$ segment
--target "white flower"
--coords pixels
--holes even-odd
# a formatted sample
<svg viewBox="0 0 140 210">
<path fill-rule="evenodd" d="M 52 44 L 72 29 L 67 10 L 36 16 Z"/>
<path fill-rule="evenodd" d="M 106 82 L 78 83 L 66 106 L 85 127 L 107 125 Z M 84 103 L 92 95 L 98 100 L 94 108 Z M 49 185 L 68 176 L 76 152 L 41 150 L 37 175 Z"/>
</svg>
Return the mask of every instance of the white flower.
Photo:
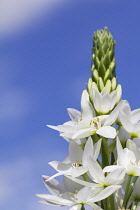
<svg viewBox="0 0 140 210">
<path fill-rule="evenodd" d="M 127 140 L 127 148 L 125 148 L 123 149 L 121 145 L 120 141 L 117 137 L 117 155 L 118 153 L 117 165 L 120 166 L 124 167 L 126 171 L 127 174 L 129 175 L 136 176 L 140 176 L 140 152 L 136 144 L 131 140 Z M 116 167 L 117 167 L 117 166 L 113 166 Z"/>
<path fill-rule="evenodd" d="M 102 114 L 106 114 L 112 110 L 116 104 L 117 102 L 117 92 L 116 90 L 110 93 L 108 93 L 107 89 L 104 87 L 101 93 L 97 90 L 98 89 L 93 88 L 93 103 L 95 108 L 98 113 Z"/>
<path fill-rule="evenodd" d="M 124 167 L 119 167 L 114 169 L 114 166 L 108 166 L 103 169 L 101 167 L 98 163 L 93 157 L 89 157 L 88 162 L 88 166 L 90 175 L 90 179 L 94 182 L 89 182 L 78 179 L 73 177 L 69 177 L 69 178 L 78 183 L 88 187 L 96 186 L 98 183 L 98 186 L 102 186 L 103 188 L 107 186 L 115 185 L 116 186 L 123 183 L 125 174 L 125 170 Z M 108 173 L 106 176 L 106 172 Z"/>
<path fill-rule="evenodd" d="M 81 147 L 74 142 L 71 142 L 69 146 L 69 157 L 65 160 L 63 162 L 57 161 L 53 161 L 49 163 L 54 169 L 58 171 L 58 173 L 52 176 L 49 180 L 57 176 L 62 175 L 70 175 L 74 177 L 77 177 L 87 172 L 88 170 L 88 158 L 90 154 L 94 159 L 97 159 L 98 156 L 100 151 L 101 141 L 101 140 L 94 144 L 94 146 L 93 147 L 93 142 L 90 136 L 86 143 L 83 151 Z"/>
<path fill-rule="evenodd" d="M 119 117 L 122 124 L 125 130 L 132 136 L 138 138 L 140 138 L 140 120 L 139 122 L 140 118 L 140 109 L 138 109 L 131 111 L 132 110 L 128 107 L 127 106 L 127 111 L 123 110 L 124 111 L 120 111 L 120 113 Z"/>
<path fill-rule="evenodd" d="M 122 100 L 115 108 L 110 114 L 108 118 L 106 120 L 104 124 L 105 125 L 111 125 L 115 122 L 117 122 L 117 124 L 122 124 L 120 123 L 119 114 L 121 110 L 124 110 L 122 111 L 127 110 L 128 104 L 129 103 L 125 100 Z"/>
<path fill-rule="evenodd" d="M 110 186 L 104 189 L 101 188 L 103 187 L 83 187 L 79 185 L 71 180 L 65 177 L 64 178 L 64 186 L 62 185 L 56 180 L 55 179 L 48 181 L 49 176 L 43 176 L 43 178 L 45 185 L 52 195 L 46 194 L 38 194 L 36 195 L 42 199 L 41 202 L 45 204 L 57 206 L 74 206 L 69 210 L 80 210 L 82 206 L 82 204 L 86 204 L 90 206 L 95 210 L 101 210 L 103 209 L 94 203 L 104 199 L 113 193 L 118 189 L 121 187 L 119 186 Z"/>
<path fill-rule="evenodd" d="M 69 114 L 72 120 L 67 122 L 62 125 L 54 126 L 50 126 L 49 124 L 49 127 L 54 129 L 60 131 L 60 136 L 64 137 L 65 138 L 78 139 L 82 139 L 90 136 L 96 133 L 97 134 L 104 137 L 109 138 L 115 138 L 116 134 L 116 129 L 111 126 L 110 126 L 112 122 L 112 119 L 107 121 L 109 115 L 104 115 L 96 117 L 95 116 L 94 110 L 89 100 L 89 96 L 86 90 L 84 90 L 82 95 L 81 104 L 81 114 L 75 110 L 73 109 L 68 109 Z M 115 121 L 117 116 L 115 114 Z"/>
</svg>

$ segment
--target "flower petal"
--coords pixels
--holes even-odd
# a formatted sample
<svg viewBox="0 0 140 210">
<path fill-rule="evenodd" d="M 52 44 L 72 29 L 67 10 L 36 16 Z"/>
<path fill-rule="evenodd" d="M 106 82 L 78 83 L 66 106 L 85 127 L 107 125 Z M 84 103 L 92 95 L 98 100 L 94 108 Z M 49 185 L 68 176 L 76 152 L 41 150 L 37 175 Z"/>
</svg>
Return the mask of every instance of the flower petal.
<svg viewBox="0 0 140 210">
<path fill-rule="evenodd" d="M 117 164 L 122 166 L 126 167 L 126 160 L 124 152 L 122 146 L 118 137 L 117 138 L 117 145 L 116 143 L 117 149 L 117 156 L 118 154 Z"/>
<path fill-rule="evenodd" d="M 119 117 L 122 124 L 125 130 L 129 133 L 133 133 L 133 126 L 129 119 L 129 117 L 127 117 L 127 115 L 122 111 L 120 111 L 120 113 Z"/>
<path fill-rule="evenodd" d="M 74 124 L 72 125 L 63 124 L 63 125 L 54 126 L 50 125 L 46 125 L 49 127 L 60 132 L 74 132 L 75 128 Z"/>
<path fill-rule="evenodd" d="M 58 195 L 64 193 L 65 191 L 64 187 L 61 183 L 54 179 L 53 179 L 50 181 L 47 180 L 51 177 L 47 176 L 44 176 L 44 174 L 42 177 L 45 185 L 46 187 L 49 191 L 51 193 L 54 195 Z"/>
<path fill-rule="evenodd" d="M 71 208 L 68 210 L 81 210 L 82 205 L 80 203 L 79 205 L 75 205 Z"/>
<path fill-rule="evenodd" d="M 104 180 L 105 183 L 110 185 L 117 184 L 122 184 L 122 183 L 124 180 L 125 175 L 126 171 L 124 167 L 120 167 L 122 168 L 118 168 L 109 173 L 105 178 L 105 182 Z"/>
<path fill-rule="evenodd" d="M 104 126 L 100 128 L 95 132 L 98 134 L 106 138 L 115 138 L 116 134 L 116 132 L 115 128 L 114 128 L 110 126 Z"/>
<path fill-rule="evenodd" d="M 68 206 L 73 205 L 73 202 L 69 200 L 64 199 L 58 196 L 51 195 L 47 194 L 38 194 L 36 195 L 42 199 L 47 200 L 45 201 L 51 202 L 55 204 L 61 205 L 65 205 Z"/>
<path fill-rule="evenodd" d="M 55 204 L 57 203 L 50 202 L 42 199 L 42 200 L 39 201 L 40 203 L 48 205 L 57 206 L 64 206 L 66 205 Z"/>
<path fill-rule="evenodd" d="M 136 160 L 140 160 L 140 151 L 138 147 L 135 143 L 135 142 L 129 139 L 128 139 L 126 144 L 127 148 L 133 152 L 135 154 Z"/>
<path fill-rule="evenodd" d="M 91 118 L 95 117 L 94 109 L 92 105 L 89 100 L 89 96 L 87 92 L 87 90 L 84 90 L 82 94 L 81 101 L 81 108 L 82 116 L 83 120 L 85 118 Z"/>
<path fill-rule="evenodd" d="M 65 190 L 66 192 L 70 192 L 75 193 L 75 189 L 79 190 L 78 191 L 82 188 L 84 187 L 79 183 L 74 180 L 75 178 L 76 180 L 78 179 L 70 176 L 64 176 L 63 179 Z M 81 179 L 83 178 L 81 177 L 80 177 Z M 79 178 L 78 180 L 80 180 Z"/>
<path fill-rule="evenodd" d="M 93 141 L 91 137 L 89 137 L 85 145 L 83 154 L 83 158 L 82 163 L 83 161 L 83 166 L 86 167 L 88 166 L 88 158 L 89 156 L 93 156 Z"/>
<path fill-rule="evenodd" d="M 69 146 L 69 151 L 70 159 L 71 163 L 76 163 L 77 161 L 82 162 L 83 152 L 82 148 L 77 144 L 75 142 L 71 142 Z"/>
<path fill-rule="evenodd" d="M 81 185 L 88 187 L 98 187 L 99 185 L 94 183 L 85 181 L 78 178 L 72 177 L 70 176 L 66 176 L 67 178 Z"/>
<path fill-rule="evenodd" d="M 104 124 L 105 125 L 111 125 L 115 122 L 118 117 L 119 113 L 119 111 L 123 109 L 123 108 L 127 102 L 127 101 L 124 100 L 120 102 L 110 114 L 108 118 L 106 120 Z"/>
<path fill-rule="evenodd" d="M 136 123 L 140 120 L 140 109 L 136 109 L 134 110 L 133 110 L 130 114 L 129 118 L 131 122 L 135 124 Z"/>
<path fill-rule="evenodd" d="M 86 203 L 86 201 L 87 201 L 89 196 L 90 196 L 92 192 L 92 188 L 90 187 L 91 188 L 87 187 L 83 187 L 83 188 L 79 190 L 79 191 L 75 196 L 75 200 L 76 198 L 77 203 Z"/>
<path fill-rule="evenodd" d="M 97 202 L 102 200 L 108 197 L 123 186 L 120 185 L 112 185 L 107 187 L 94 197 L 89 200 L 91 202 Z"/>
<path fill-rule="evenodd" d="M 90 128 L 84 128 L 86 129 L 82 129 L 76 132 L 72 137 L 72 139 L 78 139 L 87 137 L 91 135 L 91 133 L 92 133 L 97 130 Z"/>
<path fill-rule="evenodd" d="M 97 112 L 100 112 L 101 108 L 100 109 L 101 103 L 101 99 L 102 95 L 99 91 L 94 88 L 93 89 L 93 96 L 94 106 Z"/>
<path fill-rule="evenodd" d="M 71 167 L 71 166 L 65 163 L 58 161 L 54 161 L 47 163 L 50 165 L 56 170 L 60 172 L 64 172 L 70 169 Z"/>
<path fill-rule="evenodd" d="M 75 121 L 77 122 L 79 118 L 80 120 L 81 116 L 81 112 L 77 110 L 72 108 L 68 108 L 67 110 L 69 115 L 72 120 L 72 121 L 76 122 Z"/>
<path fill-rule="evenodd" d="M 95 210 L 103 210 L 103 209 L 94 203 L 87 202 L 86 204 L 93 208 Z"/>
<path fill-rule="evenodd" d="M 95 160 L 97 159 L 100 152 L 101 145 L 102 139 L 99 139 L 97 143 L 94 144 L 94 148 L 93 157 Z"/>
<path fill-rule="evenodd" d="M 64 133 L 61 133 L 60 136 L 64 138 L 68 138 L 71 139 L 74 134 L 74 132 L 72 133 L 71 131 L 70 133 L 68 132 Z"/>
<path fill-rule="evenodd" d="M 128 165 L 127 170 L 127 172 L 126 173 L 133 176 L 140 176 L 140 166 L 134 165 L 130 164 L 132 165 Z"/>
<path fill-rule="evenodd" d="M 104 175 L 102 169 L 96 160 L 95 161 L 93 157 L 89 157 L 88 162 L 88 166 L 89 172 L 93 180 L 98 183 L 104 182 Z"/>
<path fill-rule="evenodd" d="M 112 108 L 111 104 L 112 102 L 109 94 L 107 92 L 103 97 L 102 95 L 101 104 L 101 108 L 100 112 L 105 114 L 109 112 Z"/>
<path fill-rule="evenodd" d="M 111 111 L 114 107 L 117 101 L 117 91 L 116 90 L 110 93 L 111 101 L 111 109 L 110 109 Z"/>
<path fill-rule="evenodd" d="M 72 169 L 71 174 L 72 177 L 78 177 L 86 173 L 88 169 L 82 166 L 78 167 L 76 167 Z"/>
</svg>

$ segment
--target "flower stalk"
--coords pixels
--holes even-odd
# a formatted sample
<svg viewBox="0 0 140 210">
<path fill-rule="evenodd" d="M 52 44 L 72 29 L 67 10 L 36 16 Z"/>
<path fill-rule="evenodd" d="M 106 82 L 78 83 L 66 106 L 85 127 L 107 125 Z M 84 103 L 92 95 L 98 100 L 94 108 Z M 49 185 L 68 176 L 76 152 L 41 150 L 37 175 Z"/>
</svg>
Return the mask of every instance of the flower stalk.
<svg viewBox="0 0 140 210">
<path fill-rule="evenodd" d="M 131 183 L 132 176 L 130 175 L 128 175 L 128 177 L 125 191 L 124 199 L 123 203 L 123 207 L 126 208 L 129 200 L 130 199 L 129 195 Z"/>
<path fill-rule="evenodd" d="M 128 101 L 122 99 L 122 90 L 121 86 L 117 81 L 115 69 L 116 68 L 115 49 L 115 42 L 112 35 L 106 26 L 103 30 L 99 30 L 94 33 L 93 38 L 91 69 L 91 77 L 88 82 L 87 89 L 82 92 L 81 101 L 81 111 L 72 108 L 68 108 L 68 112 L 70 120 L 61 125 L 53 126 L 48 124 L 48 127 L 58 131 L 61 137 L 69 143 L 69 155 L 62 161 L 55 161 L 49 162 L 49 165 L 56 170 L 56 174 L 49 176 L 43 176 L 43 180 L 46 187 L 51 194 L 38 194 L 37 196 L 41 198 L 41 203 L 57 206 L 66 206 L 70 207 L 70 210 L 85 210 L 85 204 L 89 206 L 94 210 L 126 210 L 128 206 L 130 210 L 140 210 L 140 135 L 140 108 L 132 111 Z M 63 184 L 57 181 L 56 177 L 63 176 Z"/>
<path fill-rule="evenodd" d="M 81 210 L 85 210 L 84 205 L 83 203 L 81 209 Z"/>
</svg>

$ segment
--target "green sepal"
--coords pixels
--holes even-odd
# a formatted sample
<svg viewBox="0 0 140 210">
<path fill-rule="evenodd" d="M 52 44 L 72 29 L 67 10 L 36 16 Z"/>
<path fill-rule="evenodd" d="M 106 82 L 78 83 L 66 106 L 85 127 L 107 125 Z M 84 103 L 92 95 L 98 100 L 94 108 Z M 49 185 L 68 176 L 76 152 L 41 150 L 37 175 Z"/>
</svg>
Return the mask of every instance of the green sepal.
<svg viewBox="0 0 140 210">
<path fill-rule="evenodd" d="M 103 59 L 105 68 L 108 69 L 111 61 L 109 53 L 109 51 L 108 49 Z"/>
<path fill-rule="evenodd" d="M 110 79 L 111 79 L 112 73 L 111 68 L 110 68 L 108 69 L 107 70 L 105 73 L 104 82 L 105 84 L 107 80 Z"/>
<path fill-rule="evenodd" d="M 96 83 L 94 82 L 92 82 L 92 88 L 96 88 L 94 89 L 98 90 L 98 87 Z"/>
<path fill-rule="evenodd" d="M 116 89 L 117 84 L 117 80 L 114 76 L 112 79 L 111 85 L 112 87 L 112 91 Z"/>
<path fill-rule="evenodd" d="M 94 62 L 95 67 L 97 70 L 100 64 L 100 61 L 98 57 L 97 57 L 95 53 Z"/>
<path fill-rule="evenodd" d="M 106 90 L 107 88 L 108 93 L 112 92 L 111 91 L 111 87 L 112 85 L 110 80 L 107 80 L 106 84 L 105 85 Z"/>
<path fill-rule="evenodd" d="M 109 153 L 109 149 L 107 141 L 105 138 L 102 138 L 101 152 L 102 158 L 102 168 L 103 168 L 110 165 L 109 162 L 109 155 L 110 157 Z"/>
<path fill-rule="evenodd" d="M 97 70 L 95 69 L 93 72 L 92 77 L 94 82 L 95 80 L 96 84 L 99 78 L 99 75 Z"/>
<path fill-rule="evenodd" d="M 104 78 L 104 77 L 106 70 L 104 65 L 102 61 L 101 61 L 98 67 L 99 76 L 102 78 Z"/>
<path fill-rule="evenodd" d="M 103 81 L 101 77 L 99 77 L 97 85 L 99 91 L 101 92 L 104 87 L 104 85 Z"/>
</svg>

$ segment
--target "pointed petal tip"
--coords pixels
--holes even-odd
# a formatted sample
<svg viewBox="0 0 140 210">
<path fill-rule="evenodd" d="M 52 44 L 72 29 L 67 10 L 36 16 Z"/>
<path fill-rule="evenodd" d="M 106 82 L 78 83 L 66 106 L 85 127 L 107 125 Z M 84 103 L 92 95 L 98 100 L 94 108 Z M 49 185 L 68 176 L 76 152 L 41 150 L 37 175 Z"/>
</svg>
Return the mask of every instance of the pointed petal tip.
<svg viewBox="0 0 140 210">
<path fill-rule="evenodd" d="M 49 179 L 50 177 L 51 176 L 43 175 L 42 174 L 42 178 L 45 179 Z"/>
<path fill-rule="evenodd" d="M 50 125 L 45 125 L 50 128 L 52 128 L 56 126 Z"/>
<path fill-rule="evenodd" d="M 42 194 L 35 194 L 37 197 L 42 198 L 41 195 Z"/>
</svg>

